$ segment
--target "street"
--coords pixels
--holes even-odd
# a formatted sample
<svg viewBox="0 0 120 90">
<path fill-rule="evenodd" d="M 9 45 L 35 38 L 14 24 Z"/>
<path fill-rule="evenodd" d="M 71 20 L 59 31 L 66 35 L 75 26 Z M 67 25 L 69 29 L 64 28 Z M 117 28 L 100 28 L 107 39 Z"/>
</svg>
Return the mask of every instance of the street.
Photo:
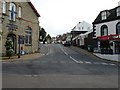
<svg viewBox="0 0 120 90">
<path fill-rule="evenodd" d="M 2 70 L 3 74 L 2 78 L 3 88 L 118 88 L 118 63 L 116 62 L 114 62 L 103 60 L 94 56 L 87 55 L 80 52 L 75 51 L 74 49 L 70 47 L 66 47 L 60 44 L 45 44 L 40 46 L 41 48 L 41 53 L 45 55 L 35 60 L 20 60 L 12 62 L 3 63 L 2 66 Z"/>
</svg>

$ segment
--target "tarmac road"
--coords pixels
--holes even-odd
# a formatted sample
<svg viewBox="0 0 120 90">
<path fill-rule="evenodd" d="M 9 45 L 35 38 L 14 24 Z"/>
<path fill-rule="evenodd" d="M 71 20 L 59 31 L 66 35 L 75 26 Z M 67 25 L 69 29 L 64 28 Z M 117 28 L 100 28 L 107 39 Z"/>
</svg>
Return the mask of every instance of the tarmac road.
<svg viewBox="0 0 120 90">
<path fill-rule="evenodd" d="M 118 66 L 119 66 L 117 62 L 106 61 L 91 55 L 85 54 L 82 53 L 84 52 L 75 52 L 77 51 L 73 49 L 75 48 L 67 47 L 62 46 L 64 45 L 56 44 L 44 44 L 46 45 L 41 45 L 41 53 L 45 55 L 37 59 L 30 60 L 24 61 L 26 60 L 19 60 L 19 61 L 3 63 L 2 67 L 3 77 L 3 81 L 2 79 L 3 84 L 3 88 L 118 88 Z"/>
</svg>

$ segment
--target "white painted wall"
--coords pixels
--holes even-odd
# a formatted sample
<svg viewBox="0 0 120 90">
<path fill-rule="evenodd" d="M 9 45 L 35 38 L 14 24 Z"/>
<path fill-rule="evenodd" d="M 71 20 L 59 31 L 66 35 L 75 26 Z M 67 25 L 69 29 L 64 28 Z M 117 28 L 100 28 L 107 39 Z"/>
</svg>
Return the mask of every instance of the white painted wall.
<svg viewBox="0 0 120 90">
<path fill-rule="evenodd" d="M 83 22 L 77 24 L 74 30 L 75 31 L 87 31 L 91 30 L 92 26 L 92 25 L 85 21 L 81 21 Z"/>
<path fill-rule="evenodd" d="M 112 34 L 116 34 L 116 25 L 119 21 L 118 20 L 114 20 L 114 21 L 107 22 L 94 25 L 96 26 L 95 30 L 96 28 L 96 37 L 99 36 L 101 36 L 101 26 L 103 25 L 107 25 L 108 27 L 108 35 Z"/>
</svg>

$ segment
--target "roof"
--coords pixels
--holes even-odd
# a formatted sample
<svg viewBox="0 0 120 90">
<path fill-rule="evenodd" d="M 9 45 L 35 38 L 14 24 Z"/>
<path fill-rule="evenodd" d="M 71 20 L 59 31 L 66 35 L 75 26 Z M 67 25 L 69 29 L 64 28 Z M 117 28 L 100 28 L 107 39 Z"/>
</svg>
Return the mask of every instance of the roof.
<svg viewBox="0 0 120 90">
<path fill-rule="evenodd" d="M 112 9 L 108 10 L 104 10 L 100 12 L 96 19 L 94 20 L 93 24 L 96 24 L 100 23 L 107 22 L 115 20 L 120 19 L 120 15 L 119 18 L 116 13 L 116 9 L 119 7 L 120 7 L 119 5 L 118 7 L 116 7 Z M 104 11 L 106 11 L 108 16 L 107 15 L 107 19 L 105 20 L 101 20 L 101 13 Z"/>
<path fill-rule="evenodd" d="M 28 0 L 28 3 L 34 11 L 37 16 L 40 17 L 40 15 L 34 6 L 30 0 Z"/>
</svg>

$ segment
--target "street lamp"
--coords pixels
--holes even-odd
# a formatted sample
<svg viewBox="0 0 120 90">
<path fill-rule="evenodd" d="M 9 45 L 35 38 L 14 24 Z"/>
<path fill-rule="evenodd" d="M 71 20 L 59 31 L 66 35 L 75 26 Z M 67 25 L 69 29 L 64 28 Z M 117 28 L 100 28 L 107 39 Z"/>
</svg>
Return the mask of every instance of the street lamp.
<svg viewBox="0 0 120 90">
<path fill-rule="evenodd" d="M 18 35 L 18 41 L 19 49 L 17 50 L 19 50 L 18 54 L 18 58 L 20 58 L 20 41 L 21 43 L 20 39 L 20 35 Z"/>
</svg>

